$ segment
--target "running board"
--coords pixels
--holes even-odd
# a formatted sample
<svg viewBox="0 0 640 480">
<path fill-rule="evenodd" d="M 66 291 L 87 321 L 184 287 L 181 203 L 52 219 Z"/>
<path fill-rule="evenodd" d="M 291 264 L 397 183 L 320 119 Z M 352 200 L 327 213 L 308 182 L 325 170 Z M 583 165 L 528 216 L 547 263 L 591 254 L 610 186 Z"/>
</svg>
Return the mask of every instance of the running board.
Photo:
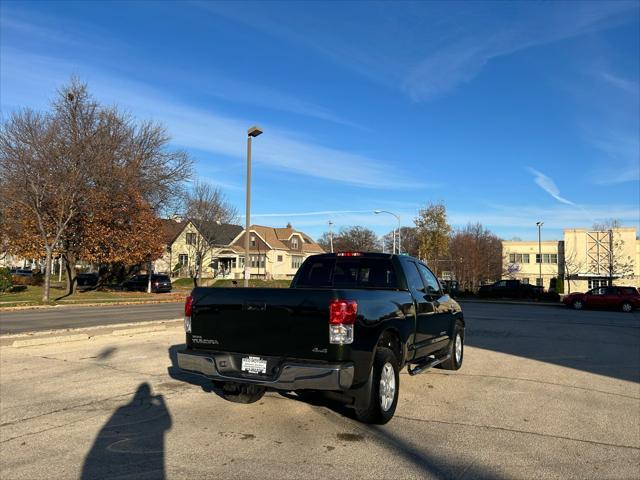
<svg viewBox="0 0 640 480">
<path fill-rule="evenodd" d="M 407 369 L 408 373 L 412 376 L 419 374 L 448 360 L 452 356 L 449 354 L 446 355 L 438 358 L 433 357 L 429 357 L 428 356 L 429 360 L 422 363 L 413 368 L 408 367 Z"/>
</svg>

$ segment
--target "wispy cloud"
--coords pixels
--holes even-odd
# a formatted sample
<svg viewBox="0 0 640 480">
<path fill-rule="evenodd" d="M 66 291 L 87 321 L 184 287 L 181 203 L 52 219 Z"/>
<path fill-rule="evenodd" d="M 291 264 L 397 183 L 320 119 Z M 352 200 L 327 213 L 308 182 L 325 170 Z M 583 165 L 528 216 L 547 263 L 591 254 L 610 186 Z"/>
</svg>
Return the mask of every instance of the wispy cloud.
<svg viewBox="0 0 640 480">
<path fill-rule="evenodd" d="M 577 89 L 567 85 L 567 90 L 574 97 L 576 105 L 578 129 L 586 144 L 592 147 L 594 154 L 592 158 L 592 165 L 587 171 L 592 183 L 599 185 L 614 185 L 623 183 L 640 181 L 640 106 L 640 83 L 636 80 L 623 77 L 602 60 L 597 60 L 587 73 L 581 89 Z"/>
<path fill-rule="evenodd" d="M 372 213 L 374 210 L 330 210 L 328 211 L 318 211 L 304 212 L 282 213 L 252 213 L 251 216 L 254 217 L 297 217 L 320 216 L 339 215 L 357 213 Z"/>
<path fill-rule="evenodd" d="M 89 82 L 90 88 L 99 99 L 107 103 L 114 103 L 128 110 L 138 117 L 156 119 L 167 126 L 175 144 L 216 154 L 221 162 L 240 161 L 245 156 L 246 127 L 257 122 L 253 119 L 231 117 L 190 105 L 166 92 L 155 89 L 144 83 L 133 82 L 107 72 L 97 70 L 81 65 L 74 65 L 57 58 L 30 55 L 19 51 L 2 48 L 1 53 L 3 102 L 2 106 L 3 112 L 20 105 L 33 105 L 33 92 L 45 92 L 49 95 L 58 87 L 64 84 L 72 73 Z M 389 162 L 306 140 L 274 124 L 261 124 L 266 133 L 258 139 L 254 153 L 254 162 L 277 170 L 360 187 L 389 189 L 429 187 L 427 183 L 413 180 L 402 172 L 391 172 L 388 167 Z"/>
<path fill-rule="evenodd" d="M 391 7 L 380 4 L 363 12 L 359 5 L 347 3 L 331 5 L 333 15 L 330 23 L 324 22 L 322 13 L 325 6 L 321 4 L 305 4 L 304 8 L 290 8 L 286 20 L 267 6 L 254 2 L 249 9 L 239 3 L 207 2 L 199 3 L 201 8 L 293 43 L 302 45 L 331 59 L 345 68 L 354 70 L 372 80 L 403 91 L 416 101 L 430 100 L 447 93 L 476 77 L 491 60 L 526 49 L 601 30 L 633 20 L 629 12 L 637 11 L 638 3 L 632 0 L 609 2 L 551 2 L 544 4 L 515 2 L 501 4 L 499 14 L 487 3 L 458 4 L 456 9 L 445 8 L 433 2 L 395 4 Z M 367 18 L 358 23 L 349 20 L 355 16 Z"/>
<path fill-rule="evenodd" d="M 560 190 L 552 179 L 541 172 L 528 166 L 527 170 L 534 175 L 534 182 L 542 189 L 555 199 L 560 202 L 565 204 L 574 206 L 575 203 L 565 198 L 560 195 Z"/>
<path fill-rule="evenodd" d="M 581 209 L 570 205 L 558 204 L 550 206 L 538 207 L 528 204 L 514 205 L 488 204 L 482 210 L 478 209 L 463 210 L 459 209 L 452 209 L 449 213 L 450 222 L 454 225 L 464 225 L 469 222 L 478 221 L 508 238 L 510 232 L 516 229 L 530 229 L 532 237 L 534 234 L 536 221 L 544 221 L 545 227 L 558 230 L 577 227 L 589 227 L 594 223 L 611 218 L 619 219 L 624 225 L 633 226 L 639 226 L 640 219 L 636 205 L 621 204 L 601 205 L 585 205 Z"/>
<path fill-rule="evenodd" d="M 204 72 L 195 66 L 190 70 L 167 72 L 166 68 L 159 69 L 153 65 L 146 65 L 143 70 L 150 76 L 156 75 L 165 79 L 169 78 L 182 89 L 231 102 L 296 114 L 366 131 L 366 127 L 342 117 L 330 109 L 279 90 L 255 83 L 244 81 L 218 73 Z M 102 61 L 114 69 L 123 69 L 123 64 L 120 54 L 110 60 L 107 52 L 127 50 L 130 54 L 135 54 L 135 45 L 124 45 L 109 32 L 90 25 L 65 19 L 65 24 L 72 25 L 67 29 L 54 29 L 49 26 L 59 24 L 59 18 L 40 14 L 34 18 L 19 11 L 4 12 L 0 18 L 0 28 L 3 32 L 4 48 L 22 48 L 22 42 L 14 44 L 5 40 L 9 38 L 26 39 L 48 45 L 58 45 L 65 48 L 67 52 L 82 56 L 87 45 L 91 45 L 93 57 L 96 49 L 100 50 Z M 131 72 L 132 76 L 141 68 L 136 62 L 136 72 Z M 144 58 L 143 52 L 139 52 L 138 58 Z M 201 81 L 206 77 L 206 82 Z"/>
</svg>

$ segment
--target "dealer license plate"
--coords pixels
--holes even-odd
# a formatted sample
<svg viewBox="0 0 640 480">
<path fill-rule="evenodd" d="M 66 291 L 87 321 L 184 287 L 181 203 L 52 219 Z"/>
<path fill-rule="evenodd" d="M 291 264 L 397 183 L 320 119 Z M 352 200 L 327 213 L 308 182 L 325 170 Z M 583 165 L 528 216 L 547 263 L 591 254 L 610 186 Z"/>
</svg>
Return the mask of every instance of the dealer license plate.
<svg viewBox="0 0 640 480">
<path fill-rule="evenodd" d="M 242 358 L 241 369 L 249 373 L 256 374 L 262 374 L 266 373 L 267 365 L 267 360 L 262 359 L 259 357 L 255 357 L 251 356 Z"/>
</svg>

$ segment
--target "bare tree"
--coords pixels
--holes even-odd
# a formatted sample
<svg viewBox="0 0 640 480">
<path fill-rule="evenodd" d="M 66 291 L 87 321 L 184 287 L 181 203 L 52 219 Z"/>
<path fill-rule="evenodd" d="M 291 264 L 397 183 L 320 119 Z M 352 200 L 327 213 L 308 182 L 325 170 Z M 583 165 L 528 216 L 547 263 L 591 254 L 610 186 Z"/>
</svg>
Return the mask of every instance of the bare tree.
<svg viewBox="0 0 640 480">
<path fill-rule="evenodd" d="M 442 264 L 454 271 L 456 277 L 463 288 L 472 290 L 479 287 L 483 281 L 499 279 L 503 271 L 502 242 L 498 237 L 479 223 L 470 223 L 452 234 L 449 240 L 450 264 Z M 507 275 L 513 275 L 514 272 L 508 272 Z"/>
<path fill-rule="evenodd" d="M 597 222 L 592 225 L 592 229 L 595 231 L 603 231 L 614 230 L 622 227 L 622 222 L 618 219 L 612 218 L 608 218 L 601 222 Z"/>
<path fill-rule="evenodd" d="M 68 293 L 72 293 L 76 261 L 83 252 L 89 252 L 97 258 L 101 257 L 96 245 L 109 243 L 110 250 L 122 254 L 117 248 L 119 239 L 125 253 L 134 243 L 144 248 L 137 238 L 113 238 L 113 228 L 117 229 L 118 209 L 107 213 L 107 203 L 89 200 L 97 198 L 131 198 L 131 192 L 135 193 L 136 203 L 156 216 L 179 195 L 184 181 L 190 176 L 191 160 L 185 152 L 167 150 L 168 138 L 163 128 L 150 122 L 143 123 L 139 126 L 127 115 L 100 105 L 92 99 L 85 84 L 73 78 L 68 85 L 61 89 L 47 113 L 37 113 L 27 110 L 15 113 L 2 125 L 0 143 L 0 181 L 2 201 L 0 208 L 9 211 L 13 221 L 9 230 L 12 248 L 45 257 L 45 285 L 43 300 L 48 301 L 51 260 L 54 250 L 64 255 L 67 271 Z M 133 217 L 120 212 L 120 220 L 127 221 Z M 134 235 L 143 235 L 142 229 L 133 228 Z M 99 238 L 102 231 L 107 238 Z M 97 219 L 104 221 L 97 225 Z"/>
<path fill-rule="evenodd" d="M 49 302 L 50 282 L 53 255 L 69 223 L 77 212 L 78 202 L 86 183 L 88 169 L 85 161 L 89 140 L 87 132 L 79 128 L 69 132 L 64 129 L 64 118 L 55 114 L 42 114 L 27 110 L 11 114 L 7 122 L 3 124 L 0 133 L 0 186 L 3 208 L 9 210 L 19 221 L 20 230 L 14 233 L 30 236 L 36 233 L 39 239 L 38 245 L 45 257 L 44 287 L 42 301 Z M 64 110 L 69 117 L 93 117 L 95 105 L 83 102 L 83 98 L 70 92 L 58 100 L 56 108 Z"/>
<path fill-rule="evenodd" d="M 414 257 L 418 257 L 419 249 L 419 240 L 417 234 L 417 229 L 414 227 L 409 227 L 403 226 L 401 229 L 401 233 L 400 237 L 402 242 L 401 246 L 402 252 Z M 394 230 L 384 235 L 382 239 L 384 246 L 384 252 L 393 252 L 393 240 Z M 396 230 L 396 243 L 398 236 Z"/>
<path fill-rule="evenodd" d="M 372 230 L 359 226 L 342 228 L 339 232 L 333 234 L 333 244 L 335 252 L 359 251 L 364 252 L 377 252 L 381 251 L 381 245 L 375 232 Z M 318 244 L 326 251 L 330 251 L 329 244 L 329 233 L 325 232 L 318 240 Z"/>
<path fill-rule="evenodd" d="M 571 282 L 575 280 L 577 276 L 584 268 L 584 263 L 579 261 L 577 258 L 577 252 L 574 250 L 567 256 L 565 252 L 562 268 L 564 278 L 567 282 L 568 291 L 567 292 L 569 295 L 571 292 Z"/>
<path fill-rule="evenodd" d="M 202 279 L 203 263 L 215 247 L 215 231 L 218 225 L 237 221 L 237 210 L 227 200 L 223 192 L 217 187 L 205 182 L 195 182 L 192 189 L 187 193 L 186 206 L 186 215 L 197 231 L 191 233 L 188 238 L 187 245 L 190 251 L 190 258 L 194 258 L 194 268 L 190 271 L 195 287 Z"/>
</svg>

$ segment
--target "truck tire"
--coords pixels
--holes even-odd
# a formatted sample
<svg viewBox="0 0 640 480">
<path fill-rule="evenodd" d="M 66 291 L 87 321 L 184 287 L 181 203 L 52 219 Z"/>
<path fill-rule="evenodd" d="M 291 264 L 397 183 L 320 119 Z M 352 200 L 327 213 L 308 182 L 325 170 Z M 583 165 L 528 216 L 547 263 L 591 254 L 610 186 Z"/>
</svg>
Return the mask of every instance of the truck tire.
<svg viewBox="0 0 640 480">
<path fill-rule="evenodd" d="M 265 388 L 257 385 L 243 384 L 232 382 L 223 382 L 219 387 L 219 395 L 226 400 L 236 403 L 249 404 L 259 401 L 263 396 L 265 392 Z"/>
<path fill-rule="evenodd" d="M 448 351 L 449 355 L 450 355 L 448 359 L 436 367 L 447 370 L 458 370 L 461 366 L 463 362 L 464 352 L 464 328 L 461 322 L 457 321 L 455 326 L 453 339 L 450 344 Z"/>
<path fill-rule="evenodd" d="M 376 351 L 369 383 L 370 394 L 365 405 L 355 405 L 355 411 L 357 419 L 363 423 L 374 424 L 385 424 L 393 417 L 397 405 L 399 390 L 399 369 L 398 360 L 395 354 L 389 348 L 379 347 Z"/>
</svg>

